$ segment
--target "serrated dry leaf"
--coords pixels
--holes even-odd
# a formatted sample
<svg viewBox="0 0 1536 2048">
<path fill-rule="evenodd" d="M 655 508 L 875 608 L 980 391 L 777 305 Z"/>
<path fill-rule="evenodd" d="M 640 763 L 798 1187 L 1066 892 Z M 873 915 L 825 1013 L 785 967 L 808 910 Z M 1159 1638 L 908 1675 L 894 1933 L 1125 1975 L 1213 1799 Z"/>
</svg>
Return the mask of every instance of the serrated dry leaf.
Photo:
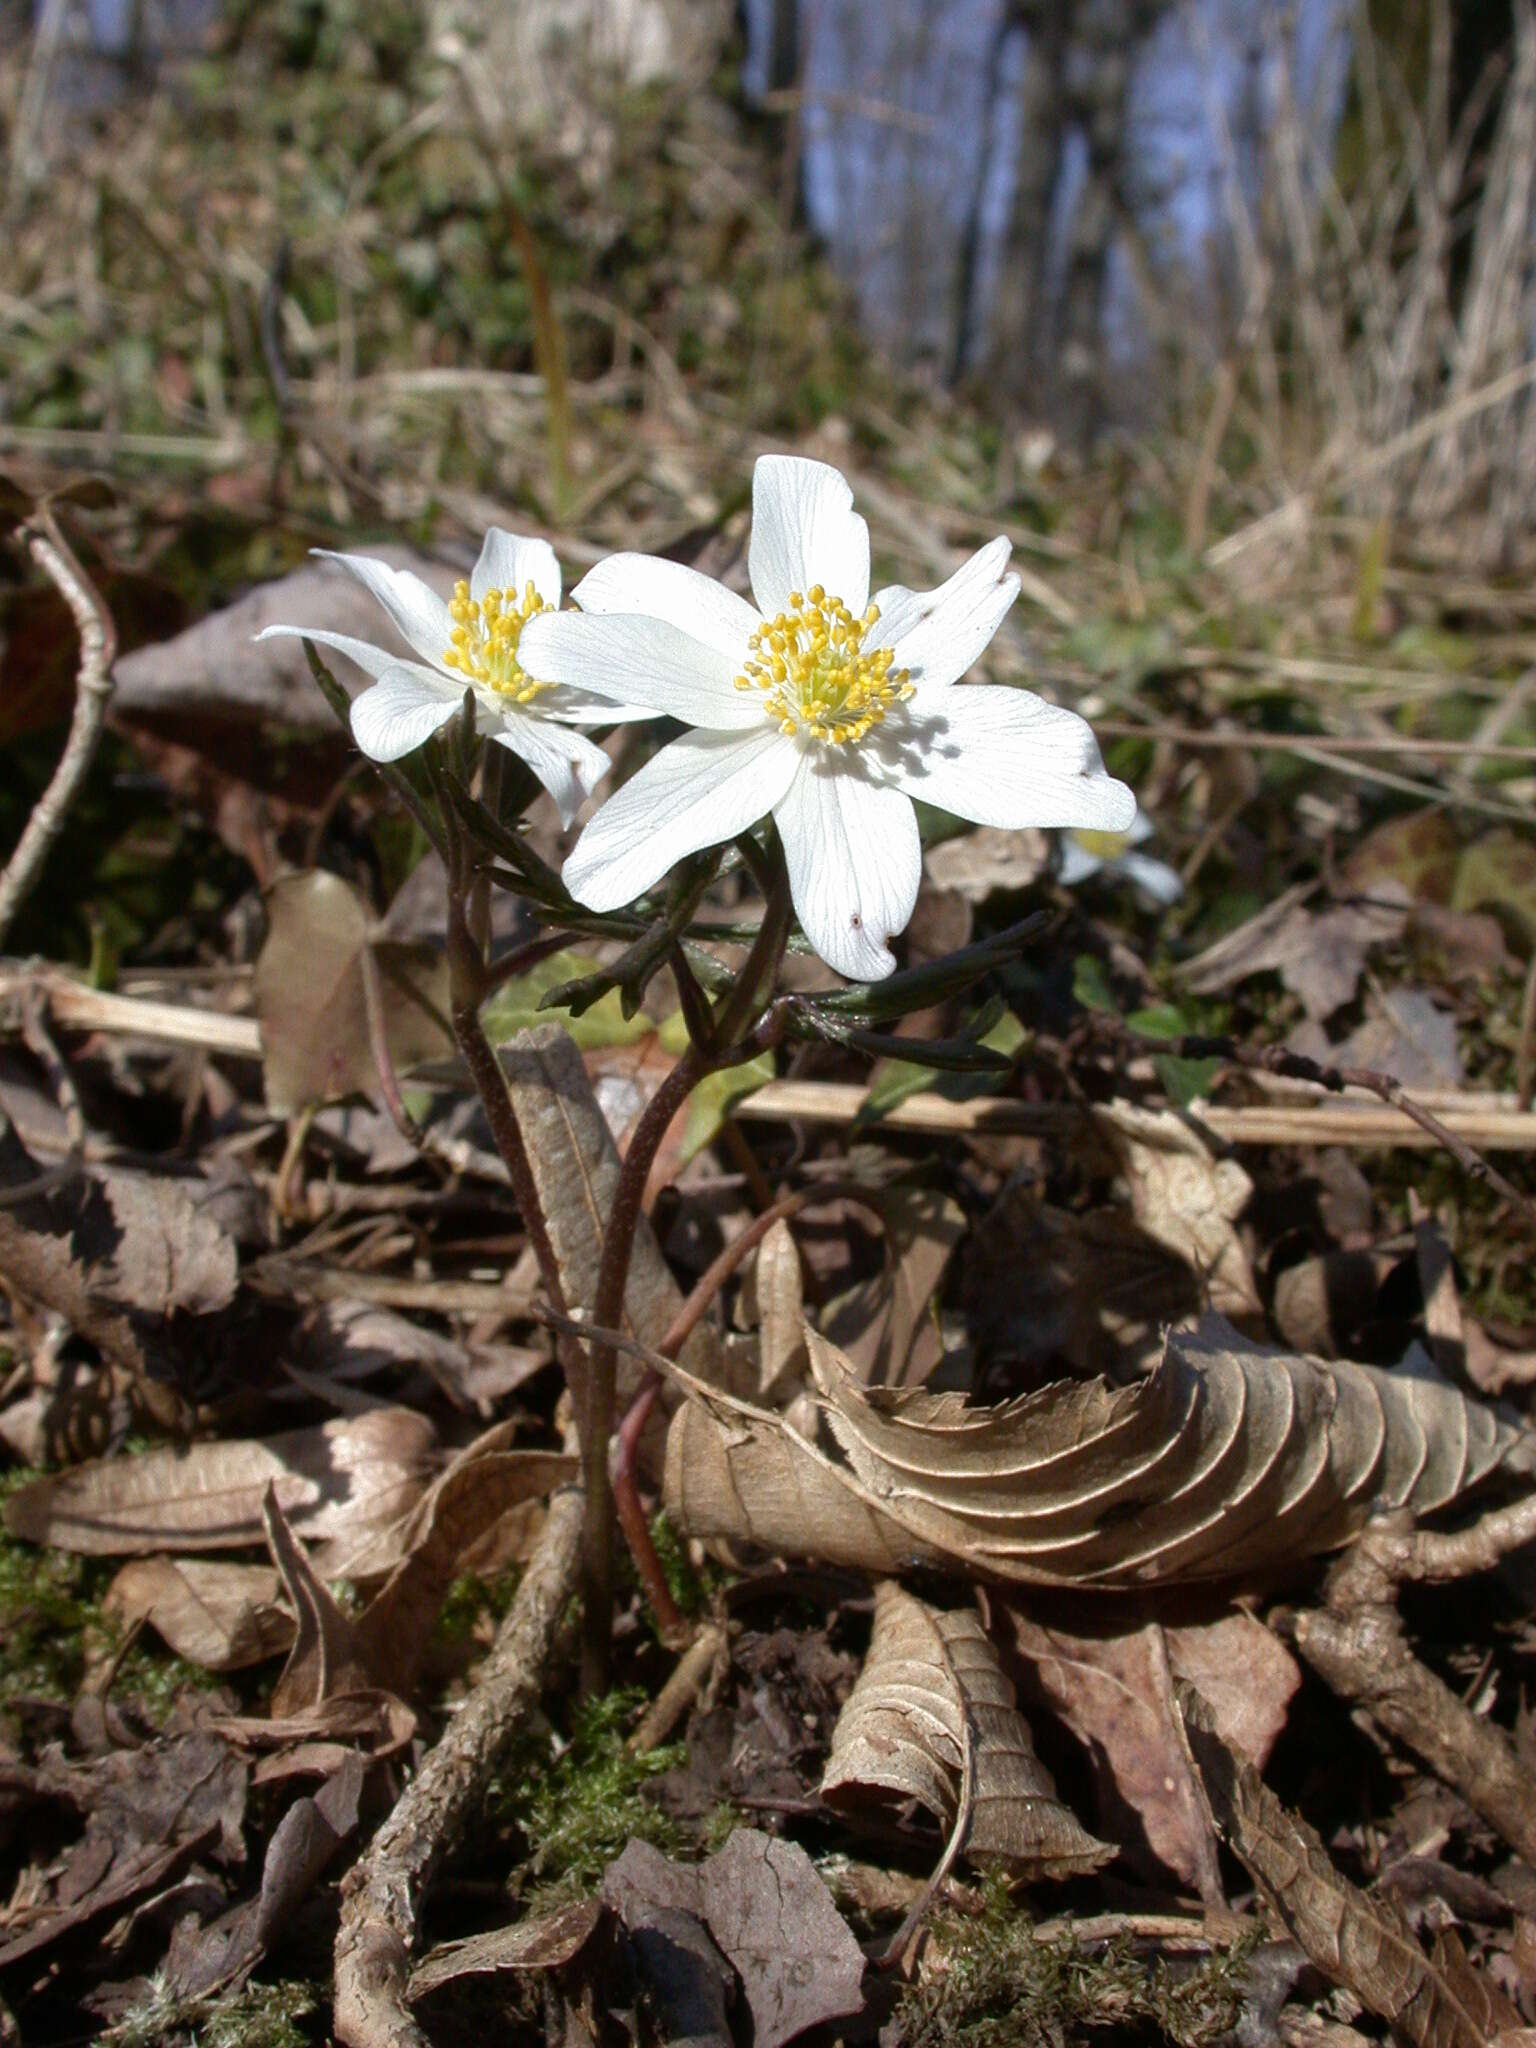
<svg viewBox="0 0 1536 2048">
<path fill-rule="evenodd" d="M 861 1674 L 838 1719 L 820 1792 L 829 1804 L 850 1815 L 878 1804 L 915 1800 L 955 1837 L 955 1849 L 974 1860 L 1003 1862 L 1020 1875 L 1062 1877 L 1096 1869 L 1116 1852 L 1087 1833 L 1058 1798 L 980 1618 L 973 1609 L 938 1610 L 908 1593 L 892 1579 L 876 1587 L 874 1631 Z"/>
<path fill-rule="evenodd" d="M 781 1219 L 770 1228 L 758 1249 L 749 1278 L 750 1306 L 755 1310 L 758 1323 L 757 1398 L 766 1405 L 780 1407 L 791 1392 L 805 1382 L 807 1367 L 803 1329 L 803 1283 L 799 1253 L 787 1223 Z"/>
<path fill-rule="evenodd" d="M 396 1074 L 451 1050 L 452 1040 L 441 1020 L 448 1004 L 447 963 L 427 949 L 385 940 L 359 893 L 338 875 L 316 868 L 282 877 L 266 895 L 267 935 L 254 969 L 253 998 L 262 1036 L 264 1086 L 268 1107 L 281 1116 L 355 1093 L 378 1097 L 380 1084 L 369 1012 L 373 1007 Z"/>
<path fill-rule="evenodd" d="M 128 1556 L 169 1550 L 201 1552 L 258 1546 L 263 1542 L 262 1499 L 269 1484 L 297 1533 L 328 1545 L 320 1569 L 328 1578 L 389 1570 L 401 1555 L 401 1533 L 430 1476 L 436 1437 L 430 1419 L 404 1408 L 386 1408 L 261 1440 L 206 1442 L 97 1461 L 34 1481 L 5 1502 L 4 1526 L 14 1537 L 83 1554 Z"/>
<path fill-rule="evenodd" d="M 666 1509 L 680 1531 L 894 1575 L 913 1562 L 941 1563 L 994 1579 L 1115 1587 L 1255 1575 L 1344 1543 L 1376 1508 L 1407 1507 L 1425 1514 L 1455 1499 L 1498 1466 L 1521 1438 L 1514 1426 L 1411 1364 L 1391 1373 L 1253 1348 L 1218 1316 L 1171 1337 L 1155 1372 L 1130 1386 L 1061 1381 L 1001 1407 L 973 1407 L 957 1396 L 864 1387 L 835 1348 L 810 1331 L 806 1339 L 834 1449 L 804 1441 L 775 1417 L 695 1383 L 668 1436 Z"/>
<path fill-rule="evenodd" d="M 294 1618 L 279 1602 L 279 1575 L 269 1567 L 200 1559 L 155 1556 L 131 1560 L 115 1576 L 103 1600 L 103 1607 L 123 1628 L 147 1622 L 178 1656 L 214 1672 L 235 1671 L 286 1653 L 294 1638 Z"/>
<path fill-rule="evenodd" d="M 1178 1693 L 1188 1737 L 1216 1821 L 1288 1931 L 1323 1975 L 1348 1988 L 1368 2009 L 1386 2019 L 1400 2039 L 1417 2048 L 1485 2048 L 1501 2034 L 1520 2027 L 1519 2016 L 1490 1983 L 1472 1969 L 1454 1936 L 1442 1935 L 1433 1958 L 1426 1957 L 1394 1902 L 1361 1891 L 1334 1867 L 1317 1833 L 1269 1791 L 1252 1766 L 1222 1742 L 1207 1704 L 1193 1687 L 1183 1686 Z"/>
<path fill-rule="evenodd" d="M 1262 1309 L 1249 1256 L 1235 1225 L 1254 1193 L 1251 1178 L 1234 1159 L 1214 1157 L 1208 1143 L 1175 1112 L 1116 1105 L 1095 1111 L 1095 1121 L 1108 1140 L 1129 1189 L 1133 1214 L 1142 1231 L 1180 1257 L 1201 1277 L 1211 1308 L 1226 1316 L 1258 1316 Z"/>
</svg>

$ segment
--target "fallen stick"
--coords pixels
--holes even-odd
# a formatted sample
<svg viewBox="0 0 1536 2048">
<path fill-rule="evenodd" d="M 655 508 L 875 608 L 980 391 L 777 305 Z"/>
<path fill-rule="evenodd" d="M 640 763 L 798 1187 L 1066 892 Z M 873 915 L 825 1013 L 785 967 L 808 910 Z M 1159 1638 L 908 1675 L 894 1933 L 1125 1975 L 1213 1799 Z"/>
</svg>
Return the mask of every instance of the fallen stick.
<svg viewBox="0 0 1536 2048">
<path fill-rule="evenodd" d="M 579 1489 L 565 1489 L 552 1497 L 548 1517 L 506 1619 L 466 1703 L 345 1880 L 334 1962 L 334 2022 L 337 2038 L 352 2048 L 431 2048 L 406 2007 L 405 1992 L 422 1895 L 483 1803 L 491 1781 L 539 1701 L 557 1626 L 576 1589 L 584 1502 Z"/>
<path fill-rule="evenodd" d="M 250 1059 L 261 1058 L 260 1028 L 255 1018 L 91 989 L 55 966 L 14 961 L 0 964 L 0 1017 L 32 989 L 45 994 L 54 1022 L 66 1028 L 111 1033 Z M 1439 1141 L 1402 1111 L 1365 1094 L 1310 1093 L 1300 1083 L 1291 1084 L 1298 1099 L 1245 1106 L 1202 1104 L 1188 1112 L 1190 1123 L 1224 1144 L 1433 1148 Z M 1041 1135 L 1081 1129 L 1086 1119 L 1117 1105 L 1035 1104 L 998 1096 L 955 1100 L 924 1090 L 887 1109 L 877 1118 L 881 1129 L 951 1135 Z M 1520 1110 L 1513 1095 L 1425 1088 L 1413 1097 L 1456 1137 L 1488 1150 L 1536 1151 L 1536 1110 Z M 805 1121 L 829 1125 L 852 1124 L 868 1106 L 871 1091 L 862 1083 L 774 1080 L 733 1104 L 732 1116 L 745 1121 Z"/>
</svg>

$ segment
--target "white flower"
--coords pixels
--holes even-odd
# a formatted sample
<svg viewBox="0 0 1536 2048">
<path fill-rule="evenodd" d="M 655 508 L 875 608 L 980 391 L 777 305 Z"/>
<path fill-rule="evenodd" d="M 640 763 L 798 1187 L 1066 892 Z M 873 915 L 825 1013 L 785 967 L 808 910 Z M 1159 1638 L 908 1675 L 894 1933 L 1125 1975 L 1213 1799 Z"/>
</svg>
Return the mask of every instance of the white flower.
<svg viewBox="0 0 1536 2048">
<path fill-rule="evenodd" d="M 338 564 L 371 592 L 421 660 L 414 661 L 345 634 L 274 624 L 257 638 L 294 634 L 343 653 L 375 679 L 351 704 L 351 729 L 362 751 L 378 762 L 394 761 L 420 746 L 457 713 L 467 688 L 475 693 L 478 729 L 525 761 L 554 799 L 566 824 L 611 765 L 605 753 L 571 725 L 606 724 L 655 716 L 654 711 L 592 698 L 530 675 L 520 663 L 521 634 L 528 618 L 560 607 L 561 569 L 549 543 L 490 529 L 474 569 L 447 603 L 421 578 L 371 557 L 315 550 Z"/>
<path fill-rule="evenodd" d="M 1152 903 L 1163 908 L 1180 899 L 1185 889 L 1181 876 L 1170 865 L 1133 850 L 1153 835 L 1154 826 L 1138 808 L 1130 825 L 1122 834 L 1079 830 L 1062 833 L 1059 879 L 1070 887 L 1102 872 L 1127 880 Z"/>
<path fill-rule="evenodd" d="M 523 646 L 538 674 L 665 712 L 698 729 L 668 744 L 595 814 L 565 866 L 564 879 L 575 898 L 594 910 L 620 907 L 652 887 L 681 856 L 739 835 L 771 812 L 784 845 L 795 911 L 815 950 L 844 976 L 875 980 L 895 966 L 885 941 L 911 918 L 922 864 L 914 797 L 984 825 L 1126 829 L 1135 813 L 1132 792 L 1108 776 L 1084 721 L 1019 689 L 956 684 L 986 647 L 1018 592 L 1004 538 L 990 543 L 932 593 L 889 587 L 869 603 L 869 537 L 846 480 L 826 464 L 768 455 L 755 465 L 749 571 L 755 606 L 689 567 L 629 553 L 603 560 L 574 592 L 581 611 L 531 621 Z"/>
</svg>

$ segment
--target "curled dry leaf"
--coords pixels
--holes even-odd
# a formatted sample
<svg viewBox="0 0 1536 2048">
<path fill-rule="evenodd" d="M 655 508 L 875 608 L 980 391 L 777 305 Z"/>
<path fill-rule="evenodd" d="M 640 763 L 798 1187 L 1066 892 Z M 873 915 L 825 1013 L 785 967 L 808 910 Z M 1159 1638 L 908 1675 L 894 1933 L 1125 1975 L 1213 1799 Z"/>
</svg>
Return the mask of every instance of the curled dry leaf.
<svg viewBox="0 0 1536 2048">
<path fill-rule="evenodd" d="M 404 1521 L 428 1483 L 436 1437 L 430 1419 L 403 1408 L 383 1408 L 261 1440 L 212 1441 L 95 1461 L 22 1487 L 4 1505 L 4 1526 L 13 1537 L 87 1555 L 130 1556 L 169 1550 L 202 1552 L 259 1546 L 263 1543 L 262 1499 L 269 1484 L 297 1533 L 327 1546 L 316 1567 L 330 1578 L 389 1570 L 399 1559 Z"/>
<path fill-rule="evenodd" d="M 915 1800 L 953 1834 L 956 1850 L 974 1860 L 1001 1861 L 1023 1875 L 1063 1877 L 1095 1869 L 1116 1852 L 1088 1834 L 1058 1798 L 1052 1779 L 1035 1754 L 1030 1733 L 979 1617 L 973 1609 L 939 1610 L 885 1579 L 877 1586 L 873 1635 L 862 1672 L 839 1717 L 820 1791 L 829 1804 L 852 1815 L 873 1805 Z"/>
<path fill-rule="evenodd" d="M 1222 1742 L 1202 1695 L 1186 1684 L 1177 1694 L 1190 1745 L 1217 1825 L 1269 1900 L 1285 1928 L 1324 1975 L 1349 1989 L 1368 2009 L 1386 2019 L 1399 2039 L 1417 2048 L 1483 2048 L 1521 2023 L 1518 2014 L 1489 1981 L 1473 1970 L 1454 1935 L 1443 1934 L 1432 1957 L 1426 1957 L 1396 1903 L 1361 1891 L 1335 1868 L 1316 1832 L 1269 1791 L 1252 1765 Z"/>
<path fill-rule="evenodd" d="M 1500 1465 L 1521 1439 L 1515 1427 L 1413 1364 L 1392 1372 L 1261 1350 L 1213 1316 L 1195 1331 L 1171 1335 L 1156 1370 L 1131 1386 L 1061 1381 L 1001 1407 L 971 1407 L 959 1396 L 863 1387 L 838 1351 L 811 1331 L 806 1339 L 832 1443 L 808 1443 L 773 1416 L 680 1375 L 695 1397 L 678 1410 L 669 1434 L 665 1492 L 668 1513 L 681 1531 L 894 1576 L 915 1561 L 941 1564 L 995 1579 L 1107 1587 L 1252 1576 L 1344 1544 L 1376 1509 L 1402 1506 L 1423 1514 L 1450 1503 Z"/>
</svg>

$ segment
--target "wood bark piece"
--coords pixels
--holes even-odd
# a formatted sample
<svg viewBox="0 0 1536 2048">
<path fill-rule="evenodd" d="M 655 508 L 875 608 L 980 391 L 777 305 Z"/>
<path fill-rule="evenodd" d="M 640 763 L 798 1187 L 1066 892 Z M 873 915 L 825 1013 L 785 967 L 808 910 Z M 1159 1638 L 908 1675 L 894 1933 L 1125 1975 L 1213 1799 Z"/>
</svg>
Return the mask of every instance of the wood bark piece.
<svg viewBox="0 0 1536 2048">
<path fill-rule="evenodd" d="M 335 1954 L 335 2029 L 346 2048 L 428 2048 L 427 2039 L 406 2009 L 405 1995 L 421 1895 L 483 1801 L 487 1786 L 539 1700 L 556 1627 L 576 1588 L 583 1506 L 579 1490 L 555 1494 L 546 1523 L 510 1610 L 467 1703 L 421 1768 L 345 1882 Z"/>
<path fill-rule="evenodd" d="M 1536 1781 L 1501 1728 L 1475 1713 L 1414 1655 L 1396 1605 L 1397 1584 L 1413 1574 L 1415 1544 L 1456 1540 L 1415 1536 L 1400 1518 L 1385 1518 L 1365 1531 L 1358 1544 L 1330 1573 L 1324 1607 L 1286 1617 L 1286 1625 L 1302 1655 L 1340 1697 L 1363 1709 L 1385 1731 L 1408 1748 L 1469 1803 L 1527 1863 L 1536 1868 Z M 1519 1528 L 1506 1509 L 1504 1524 Z"/>
</svg>

